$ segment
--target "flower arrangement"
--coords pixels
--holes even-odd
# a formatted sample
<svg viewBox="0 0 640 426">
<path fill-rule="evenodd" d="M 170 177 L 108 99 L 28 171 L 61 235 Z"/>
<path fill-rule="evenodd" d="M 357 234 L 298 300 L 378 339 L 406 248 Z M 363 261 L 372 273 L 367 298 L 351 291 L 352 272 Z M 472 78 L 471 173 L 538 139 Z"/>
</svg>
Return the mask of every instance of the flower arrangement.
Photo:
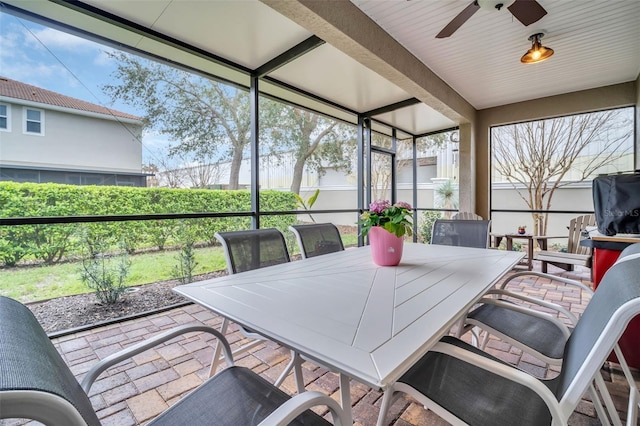
<svg viewBox="0 0 640 426">
<path fill-rule="evenodd" d="M 378 200 L 370 204 L 368 212 L 364 212 L 357 223 L 362 226 L 361 236 L 366 236 L 372 227 L 379 226 L 401 238 L 406 234 L 412 236 L 412 223 L 409 219 L 411 216 L 411 205 L 405 202 L 398 202 L 392 205 L 389 200 Z"/>
</svg>

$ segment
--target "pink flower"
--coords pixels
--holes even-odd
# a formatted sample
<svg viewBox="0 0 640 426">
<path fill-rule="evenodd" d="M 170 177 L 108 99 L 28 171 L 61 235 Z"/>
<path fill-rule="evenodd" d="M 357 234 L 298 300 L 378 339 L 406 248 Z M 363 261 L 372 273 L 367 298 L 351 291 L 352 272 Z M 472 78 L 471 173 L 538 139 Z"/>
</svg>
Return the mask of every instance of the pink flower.
<svg viewBox="0 0 640 426">
<path fill-rule="evenodd" d="M 387 200 L 379 200 L 372 202 L 369 207 L 370 212 L 379 214 L 383 212 L 383 211 L 391 206 L 390 202 Z"/>
<path fill-rule="evenodd" d="M 396 203 L 392 206 L 389 200 L 376 200 L 370 204 L 369 209 L 361 214 L 360 219 L 357 223 L 361 226 L 361 235 L 366 236 L 372 227 L 381 227 L 399 237 L 406 235 L 411 236 L 413 224 L 410 220 L 412 217 L 412 209 L 410 204 L 402 201 Z"/>
<path fill-rule="evenodd" d="M 400 201 L 396 203 L 395 204 L 394 206 L 411 210 L 412 207 L 411 206 L 409 203 L 401 201 Z"/>
</svg>

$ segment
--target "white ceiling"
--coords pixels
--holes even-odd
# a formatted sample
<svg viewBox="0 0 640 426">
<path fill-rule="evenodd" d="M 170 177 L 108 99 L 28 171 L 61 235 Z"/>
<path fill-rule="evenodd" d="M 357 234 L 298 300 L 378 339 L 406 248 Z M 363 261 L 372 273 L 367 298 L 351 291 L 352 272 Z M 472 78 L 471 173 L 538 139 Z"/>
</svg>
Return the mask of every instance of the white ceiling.
<svg viewBox="0 0 640 426">
<path fill-rule="evenodd" d="M 640 0 L 538 0 L 548 13 L 539 21 L 525 28 L 506 8 L 495 10 L 480 9 L 449 38 L 436 39 L 435 35 L 452 19 L 469 4 L 472 0 L 350 0 L 476 108 L 480 109 L 635 80 L 640 72 Z M 543 45 L 554 49 L 555 53 L 549 60 L 536 64 L 521 64 L 520 57 L 532 46 L 527 37 L 538 32 L 544 32 Z"/>
<path fill-rule="evenodd" d="M 480 10 L 448 39 L 435 39 L 435 35 L 456 15 L 469 4 L 469 0 L 350 0 L 477 109 L 635 80 L 640 72 L 640 0 L 538 0 L 549 13 L 537 23 L 526 28 L 505 9 L 499 12 Z M 42 16 L 72 27 L 241 85 L 249 86 L 251 72 L 305 40 L 314 34 L 257 0 L 231 1 L 174 0 L 132 1 L 84 0 L 87 4 L 102 11 L 97 15 L 67 3 L 56 3 L 45 0 L 2 0 L 12 7 Z M 358 114 L 375 110 L 401 101 L 412 100 L 414 96 L 329 44 L 323 44 L 267 74 L 260 87 L 264 92 L 354 123 Z M 424 104 L 417 104 L 374 116 L 413 135 L 453 127 L 459 124 Z M 541 30 L 547 33 L 542 43 L 557 51 L 547 62 L 531 65 L 520 64 L 519 59 L 530 46 L 528 36 Z M 210 53 L 239 66 L 210 61 Z M 303 91 L 297 94 L 287 90 L 288 85 Z M 148 29 L 155 33 L 145 35 L 141 29 Z"/>
</svg>

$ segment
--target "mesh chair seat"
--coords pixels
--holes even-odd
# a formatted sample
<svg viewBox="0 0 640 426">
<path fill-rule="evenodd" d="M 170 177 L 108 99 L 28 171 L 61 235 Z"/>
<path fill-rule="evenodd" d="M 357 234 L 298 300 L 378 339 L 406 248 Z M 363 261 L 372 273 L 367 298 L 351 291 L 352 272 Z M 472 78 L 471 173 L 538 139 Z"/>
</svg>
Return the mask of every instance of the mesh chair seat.
<svg viewBox="0 0 640 426">
<path fill-rule="evenodd" d="M 5 297 L 0 297 L 0 418 L 11 413 L 12 407 L 3 402 L 2 392 L 7 391 L 32 391 L 58 396 L 60 402 L 66 401 L 74 407 L 87 425 L 101 425 L 88 397 L 63 360 L 31 311 L 19 302 Z M 32 417 L 37 420 L 61 424 L 69 424 L 73 421 L 64 417 L 64 413 L 57 414 L 49 412 L 46 408 L 35 408 L 33 414 L 44 418 Z"/>
<path fill-rule="evenodd" d="M 565 344 L 567 339 L 561 330 L 553 322 L 521 312 L 504 308 L 493 304 L 484 304 L 471 311 L 467 316 L 467 322 L 473 325 L 477 325 L 484 329 L 489 329 L 490 334 L 499 334 L 511 338 L 511 342 L 517 342 L 546 356 L 553 359 L 561 359 L 563 354 Z"/>
<path fill-rule="evenodd" d="M 319 224 L 293 225 L 288 228 L 296 235 L 302 258 L 308 258 L 344 250 L 344 246 L 339 231 L 336 226 L 330 223 L 323 223 Z"/>
<path fill-rule="evenodd" d="M 640 401 L 640 395 L 633 376 L 617 343 L 630 321 L 640 313 L 640 258 L 634 254 L 627 257 L 628 252 L 637 253 L 637 246 L 621 254 L 622 260 L 608 270 L 565 344 L 558 376 L 551 380 L 539 379 L 485 353 L 481 349 L 467 344 L 456 338 L 446 337 L 385 391 L 380 412 L 380 420 L 384 418 L 393 400 L 401 392 L 407 393 L 438 414 L 450 420 L 457 419 L 473 425 L 534 425 L 551 424 L 552 417 L 555 424 L 566 424 L 585 392 L 589 391 L 595 402 L 598 398 L 593 385 L 594 381 L 602 393 L 609 412 L 596 408 L 601 419 L 618 414 L 600 374 L 601 366 L 614 349 L 630 389 L 627 411 L 629 418 L 635 422 Z"/>
<path fill-rule="evenodd" d="M 257 425 L 287 402 L 291 403 L 278 415 L 295 417 L 288 425 L 325 425 L 332 424 L 305 407 L 327 406 L 336 424 L 346 424 L 347 417 L 336 402 L 329 397 L 315 392 L 309 392 L 292 398 L 248 368 L 235 366 L 228 343 L 222 335 L 209 327 L 198 325 L 177 327 L 135 344 L 107 357 L 87 371 L 82 386 L 74 376 L 35 317 L 27 307 L 15 300 L 0 296 L 0 419 L 8 418 L 31 419 L 53 425 L 99 426 L 100 422 L 87 395 L 93 382 L 103 371 L 156 345 L 174 339 L 177 335 L 197 331 L 209 332 L 219 339 L 229 357 L 231 366 L 209 379 L 149 423 L 153 425 L 216 425 L 220 426 Z"/>
<path fill-rule="evenodd" d="M 289 255 L 284 237 L 280 231 L 274 228 L 265 229 L 225 232 L 216 233 L 215 236 L 223 246 L 225 253 L 229 273 L 233 274 L 288 262 L 290 261 Z"/>
<path fill-rule="evenodd" d="M 443 353 L 437 352 L 429 352 L 397 381 L 410 386 L 443 408 L 470 425 L 540 426 L 551 423 L 551 416 L 545 404 L 535 392 L 515 382 Z M 481 355 L 499 363 L 506 363 L 464 342 L 452 337 L 445 337 L 441 341 Z M 557 387 L 557 379 L 546 383 L 551 387 Z"/>
<path fill-rule="evenodd" d="M 445 220 L 439 219 L 434 222 L 431 237 L 431 244 L 468 247 L 477 248 L 489 248 L 489 230 L 491 221 L 487 220 Z"/>
<path fill-rule="evenodd" d="M 240 231 L 220 232 L 215 234 L 216 239 L 222 244 L 229 274 L 234 274 L 289 262 L 290 258 L 283 234 L 276 228 L 261 229 Z M 240 332 L 252 341 L 235 350 L 234 355 L 246 352 L 267 339 L 254 331 L 239 324 Z M 298 390 L 303 393 L 304 387 L 301 371 L 295 361 L 296 354 L 292 352 L 292 359 L 275 382 L 276 387 L 282 383 L 291 369 L 296 369 L 296 379 Z M 212 371 L 216 371 L 221 359 L 220 345 L 216 345 L 212 365 Z M 226 333 L 229 322 L 229 318 L 224 318 L 220 327 L 221 333 Z"/>
<path fill-rule="evenodd" d="M 290 398 L 288 395 L 245 367 L 233 366 L 222 371 L 204 383 L 191 393 L 188 398 L 184 398 L 152 421 L 147 425 L 162 426 L 188 425 L 192 426 L 205 425 L 257 425 L 276 409 Z M 308 409 L 291 424 L 302 426 L 329 425 L 332 424 Z"/>
</svg>

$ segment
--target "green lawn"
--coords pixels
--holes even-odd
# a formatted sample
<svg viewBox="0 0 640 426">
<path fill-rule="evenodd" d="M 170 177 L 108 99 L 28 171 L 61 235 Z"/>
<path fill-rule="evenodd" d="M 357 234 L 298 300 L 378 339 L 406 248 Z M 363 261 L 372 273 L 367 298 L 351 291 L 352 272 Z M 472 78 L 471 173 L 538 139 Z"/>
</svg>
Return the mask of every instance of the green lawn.
<svg viewBox="0 0 640 426">
<path fill-rule="evenodd" d="M 48 266 L 44 265 L 31 267 L 25 266 L 0 270 L 0 295 L 8 296 L 23 302 L 30 302 L 83 293 L 92 292 L 80 279 L 80 269 L 82 265 L 79 261 Z M 172 279 L 172 273 L 174 266 L 178 264 L 178 251 L 165 251 L 159 252 L 135 254 L 129 257 L 131 264 L 126 283 L 129 287 Z M 226 269 L 226 263 L 223 251 L 220 247 L 208 247 L 195 249 L 197 266 L 194 273 L 197 274 Z M 344 246 L 357 246 L 357 235 L 343 235 Z M 294 245 L 291 255 L 299 254 L 299 249 Z"/>
<path fill-rule="evenodd" d="M 81 281 L 80 274 L 81 263 L 76 262 L 46 266 L 22 267 L 5 269 L 0 272 L 0 295 L 8 296 L 24 302 L 43 300 L 63 296 L 91 292 Z M 137 254 L 130 256 L 131 265 L 127 281 L 127 286 L 134 286 L 172 279 L 173 266 L 178 264 L 177 258 L 179 251 L 164 251 L 151 253 Z M 227 268 L 224 256 L 221 247 L 209 247 L 197 249 L 195 254 L 197 263 L 195 274 L 199 274 Z"/>
</svg>

